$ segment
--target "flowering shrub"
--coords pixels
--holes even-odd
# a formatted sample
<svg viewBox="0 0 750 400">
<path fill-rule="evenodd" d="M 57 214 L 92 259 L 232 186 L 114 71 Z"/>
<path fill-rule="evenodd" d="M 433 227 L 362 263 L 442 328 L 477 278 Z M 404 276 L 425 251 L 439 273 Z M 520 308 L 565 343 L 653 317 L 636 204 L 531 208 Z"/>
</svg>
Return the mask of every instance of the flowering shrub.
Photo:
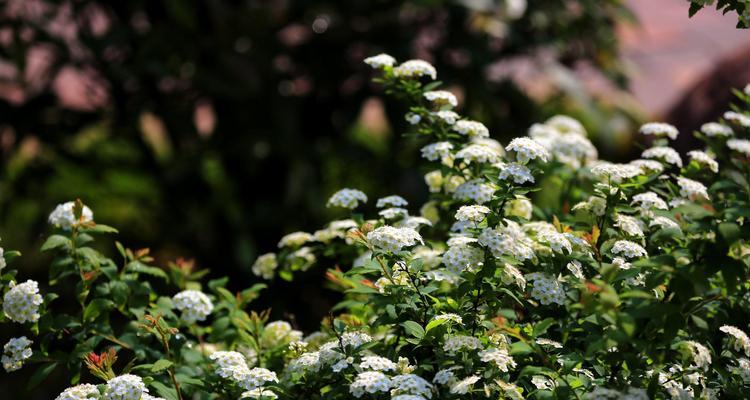
<svg viewBox="0 0 750 400">
<path fill-rule="evenodd" d="M 304 334 L 285 321 L 269 321 L 269 313 L 246 310 L 264 285 L 231 294 L 222 279 L 201 283 L 206 271 L 194 271 L 189 263 L 174 263 L 164 269 L 153 266 L 147 250 L 132 251 L 115 242 L 120 259 L 105 258 L 95 247 L 96 239 L 116 230 L 94 222 L 94 214 L 79 201 L 59 206 L 49 219 L 58 228 L 41 249 L 56 254 L 49 270 L 49 285 L 40 290 L 36 281 L 16 282 L 16 270 L 2 274 L 4 322 L 23 324 L 30 337 L 13 338 L 4 346 L 3 365 L 8 372 L 40 362 L 31 384 L 39 383 L 56 368 L 66 369 L 72 383 L 56 399 L 146 400 L 151 399 L 381 399 L 406 400 L 486 398 L 517 399 L 675 399 L 748 398 L 750 394 L 750 285 L 747 281 L 750 264 L 750 112 L 750 90 L 736 93 L 741 105 L 694 133 L 706 148 L 689 152 L 687 161 L 667 144 L 679 136 L 675 127 L 655 122 L 641 127 L 647 146 L 640 159 L 623 165 L 599 160 L 581 123 L 561 115 L 530 127 L 528 137 L 514 138 L 505 148 L 492 139 L 485 126 L 455 113 L 456 96 L 437 89 L 435 68 L 421 60 L 402 63 L 382 54 L 364 61 L 375 69 L 386 92 L 410 103 L 411 136 L 426 142 L 421 154 L 432 165 L 424 177 L 432 197 L 414 216 L 407 200 L 394 194 L 374 202 L 378 212 L 370 218 L 353 211 L 369 203 L 365 192 L 346 188 L 333 195 L 328 204 L 352 214 L 313 233 L 295 232 L 280 239 L 278 252 L 261 255 L 252 270 L 258 277 L 291 279 L 320 260 L 336 259 L 326 278 L 344 297 L 318 331 Z M 554 207 L 534 206 L 534 201 L 554 197 Z M 7 251 L 4 258 L 10 263 L 19 253 Z M 59 298 L 75 298 L 76 308 Z"/>
</svg>

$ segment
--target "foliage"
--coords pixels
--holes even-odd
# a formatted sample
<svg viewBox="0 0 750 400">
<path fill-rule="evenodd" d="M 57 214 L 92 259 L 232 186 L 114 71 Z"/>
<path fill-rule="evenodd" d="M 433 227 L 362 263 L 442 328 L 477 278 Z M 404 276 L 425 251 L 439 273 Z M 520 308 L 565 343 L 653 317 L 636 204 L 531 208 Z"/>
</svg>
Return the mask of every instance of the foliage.
<svg viewBox="0 0 750 400">
<path fill-rule="evenodd" d="M 624 165 L 599 160 L 581 124 L 562 115 L 531 127 L 528 137 L 514 138 L 503 150 L 482 125 L 453 114 L 453 94 L 437 90 L 433 67 L 422 61 L 399 64 L 385 54 L 365 61 L 381 73 L 377 80 L 389 93 L 407 102 L 415 139 L 428 142 L 421 152 L 437 168 L 425 178 L 433 194 L 418 216 L 410 216 L 405 199 L 396 195 L 378 199 L 379 217 L 373 220 L 356 213 L 313 234 L 298 231 L 281 238 L 279 253 L 260 256 L 253 271 L 268 278 L 276 273 L 288 279 L 319 260 L 336 259 L 327 276 L 331 286 L 346 295 L 318 331 L 305 336 L 285 321 L 268 322 L 268 313 L 247 311 L 264 286 L 260 285 L 232 294 L 225 278 L 201 284 L 202 273 L 185 264 L 156 268 L 148 250 L 131 251 L 116 242 L 118 260 L 108 258 L 99 251 L 100 237 L 117 233 L 114 229 L 94 222 L 93 213 L 79 201 L 60 205 L 49 217 L 58 229 L 41 248 L 56 255 L 49 267 L 49 284 L 40 291 L 35 282 L 16 283 L 18 271 L 8 270 L 2 274 L 4 323 L 21 322 L 31 338 L 15 338 L 4 348 L 8 371 L 39 363 L 30 385 L 40 384 L 55 369 L 63 368 L 71 383 L 94 382 L 68 388 L 58 399 L 90 398 L 148 400 L 155 394 L 165 399 L 324 399 L 359 398 L 405 400 L 476 398 L 545 399 L 625 399 L 747 398 L 750 373 L 749 303 L 750 235 L 746 218 L 750 217 L 750 89 L 736 93 L 741 105 L 696 133 L 707 149 L 690 152 L 688 164 L 667 144 L 679 134 L 670 124 L 646 123 L 640 131 L 651 143 L 643 158 Z M 333 195 L 328 205 L 354 210 L 368 199 L 356 189 L 345 189 Z M 19 253 L 8 251 L 3 260 L 13 264 Z"/>
<path fill-rule="evenodd" d="M 689 13 L 691 17 L 706 6 L 713 6 L 715 2 L 715 8 L 725 14 L 731 12 L 737 13 L 738 17 L 737 28 L 750 28 L 750 2 L 746 0 L 689 0 L 691 4 L 690 3 Z"/>
</svg>

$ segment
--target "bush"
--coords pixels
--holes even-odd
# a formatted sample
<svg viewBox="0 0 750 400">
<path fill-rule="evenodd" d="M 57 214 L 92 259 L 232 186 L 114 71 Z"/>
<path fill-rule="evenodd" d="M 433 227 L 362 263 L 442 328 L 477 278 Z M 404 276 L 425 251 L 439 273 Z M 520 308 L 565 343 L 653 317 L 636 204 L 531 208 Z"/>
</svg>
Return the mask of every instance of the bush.
<svg viewBox="0 0 750 400">
<path fill-rule="evenodd" d="M 345 295 L 316 332 L 305 335 L 284 321 L 269 321 L 269 312 L 246 311 L 264 285 L 233 293 L 225 289 L 226 278 L 200 283 L 205 274 L 184 263 L 155 268 L 147 250 L 132 251 L 115 242 L 121 260 L 108 259 L 95 248 L 95 238 L 115 233 L 114 229 L 94 222 L 93 213 L 79 201 L 60 205 L 49 217 L 58 228 L 41 249 L 56 254 L 49 268 L 49 286 L 40 293 L 37 282 L 16 283 L 16 270 L 4 273 L 3 321 L 23 324 L 31 338 L 13 338 L 6 346 L 2 364 L 9 372 L 30 363 L 41 363 L 30 384 L 41 383 L 54 369 L 64 368 L 73 385 L 57 399 L 154 399 L 147 391 L 167 399 L 344 399 L 357 398 L 402 400 L 487 398 L 532 399 L 628 399 L 747 398 L 750 394 L 750 339 L 744 331 L 748 328 L 750 249 L 750 140 L 750 92 L 736 92 L 741 105 L 695 133 L 707 148 L 688 152 L 689 163 L 667 144 L 679 134 L 668 124 L 648 123 L 639 130 L 650 144 L 640 159 L 621 165 L 599 160 L 580 122 L 560 115 L 530 128 L 528 137 L 515 138 L 504 148 L 491 138 L 483 124 L 463 118 L 451 110 L 458 103 L 451 93 L 439 90 L 434 67 L 418 59 L 399 64 L 388 55 L 367 58 L 386 92 L 410 104 L 411 137 L 428 142 L 420 152 L 432 165 L 424 178 L 433 195 L 416 216 L 409 214 L 407 200 L 395 195 L 376 200 L 377 219 L 354 213 L 314 233 L 296 232 L 281 238 L 278 252 L 260 256 L 252 269 L 258 276 L 288 278 L 318 262 L 329 266 L 328 284 Z M 368 200 L 364 192 L 345 188 L 331 196 L 328 205 L 350 211 L 364 207 Z M 8 251 L 4 258 L 10 263 L 19 254 Z"/>
</svg>

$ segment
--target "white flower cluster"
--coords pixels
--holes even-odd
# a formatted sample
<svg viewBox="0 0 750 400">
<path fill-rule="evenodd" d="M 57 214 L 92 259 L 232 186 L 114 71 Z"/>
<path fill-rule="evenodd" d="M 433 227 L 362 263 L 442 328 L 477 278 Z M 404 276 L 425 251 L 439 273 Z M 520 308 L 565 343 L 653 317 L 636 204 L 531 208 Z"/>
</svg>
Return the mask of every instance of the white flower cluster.
<svg viewBox="0 0 750 400">
<path fill-rule="evenodd" d="M 731 122 L 746 128 L 750 127 L 750 117 L 744 114 L 739 113 L 732 111 L 728 111 L 723 114 L 723 118 L 727 121 Z"/>
<path fill-rule="evenodd" d="M 373 68 L 377 69 L 381 69 L 385 67 L 391 67 L 396 64 L 396 60 L 391 56 L 387 54 L 378 54 L 378 55 L 366 58 L 364 61 L 365 63 Z"/>
<path fill-rule="evenodd" d="M 463 206 L 459 208 L 455 215 L 455 219 L 459 221 L 469 221 L 477 223 L 483 221 L 486 215 L 490 213 L 490 209 L 488 207 L 481 205 L 471 205 L 467 206 Z"/>
<path fill-rule="evenodd" d="M 493 255 L 498 258 L 505 256 L 510 256 L 520 260 L 526 260 L 530 259 L 534 256 L 534 252 L 531 241 L 516 222 L 509 220 L 504 220 L 505 225 L 499 225 L 495 228 L 487 228 L 483 230 L 478 239 L 479 244 L 489 249 Z"/>
<path fill-rule="evenodd" d="M 490 348 L 480 351 L 478 354 L 482 362 L 494 363 L 495 365 L 500 371 L 507 372 L 511 369 L 516 367 L 516 363 L 510 355 L 506 349 L 494 348 Z"/>
<path fill-rule="evenodd" d="M 565 304 L 565 292 L 559 280 L 548 274 L 536 272 L 526 275 L 526 280 L 530 281 L 534 284 L 530 295 L 541 303 L 541 304 L 546 305 L 554 304 L 563 305 Z"/>
<path fill-rule="evenodd" d="M 276 254 L 272 253 L 267 253 L 258 257 L 252 266 L 252 271 L 255 275 L 263 278 L 264 279 L 273 279 L 274 273 L 278 266 L 278 263 L 276 258 Z"/>
<path fill-rule="evenodd" d="M 104 397 L 105 400 L 141 400 L 144 394 L 148 394 L 148 390 L 140 377 L 128 374 L 118 376 L 107 381 Z"/>
<path fill-rule="evenodd" d="M 38 283 L 32 280 L 28 280 L 20 284 L 10 283 L 10 290 L 5 293 L 3 300 L 3 310 L 5 315 L 10 319 L 19 323 L 36 322 L 40 319 L 39 308 L 43 301 L 43 297 L 39 294 Z"/>
<path fill-rule="evenodd" d="M 473 271 L 483 264 L 484 260 L 484 252 L 479 248 L 472 246 L 467 243 L 459 243 L 450 246 L 443 255 L 442 259 L 444 264 L 449 271 L 455 274 L 459 274 L 465 270 Z"/>
<path fill-rule="evenodd" d="M 742 139 L 729 139 L 726 146 L 732 150 L 742 153 L 746 156 L 750 156 L 750 140 Z"/>
<path fill-rule="evenodd" d="M 356 189 L 344 188 L 333 194 L 329 199 L 327 203 L 328 208 L 334 206 L 343 208 L 354 209 L 358 207 L 360 203 L 366 203 L 368 199 L 365 193 Z"/>
<path fill-rule="evenodd" d="M 733 326 L 725 325 L 720 327 L 720 331 L 730 336 L 733 344 L 733 348 L 737 351 L 743 351 L 750 358 L 750 339 L 746 333 L 740 329 Z"/>
<path fill-rule="evenodd" d="M 463 183 L 456 188 L 453 195 L 453 199 L 466 201 L 471 200 L 480 205 L 489 202 L 497 189 L 493 186 L 481 180 L 477 179 L 478 180 L 473 180 Z"/>
<path fill-rule="evenodd" d="M 292 325 L 285 321 L 274 321 L 269 323 L 265 326 L 259 342 L 260 346 L 265 349 L 270 349 L 293 342 L 301 340 L 303 335 L 301 331 L 292 329 Z"/>
<path fill-rule="evenodd" d="M 704 166 L 709 168 L 712 172 L 717 173 L 719 169 L 719 166 L 716 160 L 704 151 L 694 150 L 687 153 L 691 161 L 695 161 L 699 166 Z"/>
<path fill-rule="evenodd" d="M 90 208 L 84 205 L 82 209 L 81 220 L 77 220 L 74 213 L 75 202 L 72 201 L 57 205 L 48 218 L 49 223 L 65 230 L 70 230 L 75 225 L 82 223 L 88 223 L 93 222 L 93 213 Z"/>
<path fill-rule="evenodd" d="M 302 246 L 307 243 L 315 240 L 314 236 L 306 232 L 297 231 L 299 232 L 293 232 L 286 235 L 281 238 L 278 244 L 279 248 L 287 247 L 292 248 L 297 248 Z"/>
<path fill-rule="evenodd" d="M 216 374 L 223 378 L 232 380 L 245 390 L 251 391 L 261 388 L 268 382 L 278 382 L 278 376 L 273 372 L 264 368 L 249 368 L 243 355 L 237 352 L 231 351 L 218 351 L 211 354 L 209 358 L 216 363 Z"/>
<path fill-rule="evenodd" d="M 84 400 L 99 399 L 100 393 L 96 385 L 89 384 L 80 384 L 66 389 L 55 398 L 55 400 Z"/>
<path fill-rule="evenodd" d="M 488 146 L 477 144 L 469 144 L 456 153 L 455 158 L 464 160 L 466 164 L 475 163 L 497 163 L 502 155 L 495 150 Z"/>
<path fill-rule="evenodd" d="M 362 397 L 365 393 L 374 394 L 380 392 L 388 392 L 391 387 L 391 380 L 384 373 L 377 371 L 366 371 L 358 374 L 355 379 L 350 385 L 350 392 L 354 397 L 358 398 Z"/>
<path fill-rule="evenodd" d="M 209 298 L 202 292 L 194 290 L 185 290 L 175 295 L 172 299 L 173 306 L 181 312 L 181 319 L 186 322 L 191 324 L 197 321 L 204 321 L 208 315 L 210 315 L 213 310 L 213 304 Z"/>
<path fill-rule="evenodd" d="M 525 164 L 532 160 L 539 160 L 546 163 L 550 158 L 550 155 L 547 149 L 538 142 L 533 139 L 524 137 L 518 137 L 520 138 L 515 138 L 506 146 L 505 150 L 509 152 L 515 152 L 516 160 L 520 163 Z"/>
<path fill-rule="evenodd" d="M 653 147 L 643 151 L 641 156 L 647 159 L 657 159 L 680 168 L 683 166 L 681 157 L 679 155 L 676 150 L 675 150 L 670 147 Z"/>
<path fill-rule="evenodd" d="M 616 255 L 620 255 L 624 257 L 631 258 L 645 257 L 648 256 L 647 251 L 640 245 L 631 241 L 625 240 L 617 240 L 612 247 L 611 252 Z"/>
<path fill-rule="evenodd" d="M 587 139 L 585 130 L 581 123 L 570 117 L 557 115 L 551 118 L 543 124 L 534 124 L 529 128 L 528 135 L 547 149 L 555 160 L 572 168 L 579 168 L 597 159 L 598 153 L 594 145 Z"/>
<path fill-rule="evenodd" d="M 709 196 L 707 192 L 707 188 L 700 182 L 683 177 L 678 177 L 677 180 L 678 185 L 680 188 L 680 195 L 692 201 L 705 200 L 709 200 Z"/>
<path fill-rule="evenodd" d="M 504 180 L 511 180 L 517 184 L 523 184 L 527 182 L 531 183 L 535 182 L 533 175 L 530 169 L 524 165 L 516 163 L 504 163 L 499 166 L 500 171 L 499 175 L 499 179 Z"/>
<path fill-rule="evenodd" d="M 459 134 L 467 136 L 471 138 L 489 138 L 489 131 L 487 127 L 483 124 L 479 122 L 471 120 L 458 120 L 452 127 L 453 130 Z"/>
<path fill-rule="evenodd" d="M 675 126 L 666 123 L 658 122 L 651 122 L 645 124 L 640 127 L 639 132 L 644 135 L 650 136 L 663 137 L 667 137 L 670 139 L 674 140 L 678 137 L 679 132 Z"/>
<path fill-rule="evenodd" d="M 366 235 L 368 241 L 377 249 L 381 251 L 393 252 L 393 253 L 401 251 L 405 247 L 413 246 L 419 243 L 424 243 L 419 233 L 414 229 L 405 227 L 401 228 L 390 226 L 382 226 L 370 232 Z"/>
<path fill-rule="evenodd" d="M 700 131 L 705 135 L 709 137 L 731 137 L 734 133 L 731 127 L 718 123 L 714 122 L 710 122 L 702 125 Z"/>
<path fill-rule="evenodd" d="M 384 371 L 394 371 L 399 367 L 396 363 L 384 357 L 376 356 L 364 356 L 359 364 L 359 368 L 363 370 Z"/>
<path fill-rule="evenodd" d="M 425 76 L 429 77 L 434 80 L 437 76 L 436 68 L 429 63 L 423 60 L 409 60 L 399 65 L 393 69 L 393 72 L 396 77 L 405 78 L 419 78 Z"/>
<path fill-rule="evenodd" d="M 630 164 L 616 164 L 605 162 L 600 162 L 591 168 L 591 172 L 600 179 L 604 180 L 608 180 L 614 183 L 619 183 L 627 179 L 633 178 L 642 174 L 642 169 L 638 166 Z"/>
<path fill-rule="evenodd" d="M 446 338 L 443 346 L 443 350 L 449 354 L 455 354 L 461 351 L 466 350 L 476 350 L 482 348 L 481 341 L 477 338 L 472 336 L 460 335 L 451 335 Z"/>
<path fill-rule="evenodd" d="M 4 369 L 8 372 L 19 370 L 23 365 L 24 361 L 30 358 L 33 353 L 30 347 L 33 342 L 28 339 L 24 336 L 17 338 L 12 338 L 4 345 L 3 349 L 2 364 Z"/>
<path fill-rule="evenodd" d="M 458 103 L 456 96 L 452 93 L 448 91 L 442 90 L 435 91 L 428 91 L 423 94 L 424 98 L 430 102 L 434 106 L 438 108 L 443 107 L 456 107 Z"/>
<path fill-rule="evenodd" d="M 378 199 L 376 203 L 376 208 L 395 207 L 403 207 L 408 205 L 408 203 L 403 197 L 396 195 L 391 195 Z"/>
</svg>

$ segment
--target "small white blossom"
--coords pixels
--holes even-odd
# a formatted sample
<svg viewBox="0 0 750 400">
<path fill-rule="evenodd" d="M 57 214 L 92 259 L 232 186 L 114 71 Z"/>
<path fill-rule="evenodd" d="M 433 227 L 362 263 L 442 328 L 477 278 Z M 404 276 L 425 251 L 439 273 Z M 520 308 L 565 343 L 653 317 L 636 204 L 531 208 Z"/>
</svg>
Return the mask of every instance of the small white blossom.
<svg viewBox="0 0 750 400">
<path fill-rule="evenodd" d="M 427 76 L 434 80 L 437 76 L 436 68 L 429 63 L 423 60 L 409 60 L 399 65 L 393 69 L 393 72 L 396 77 L 405 78 L 419 78 L 425 76 Z"/>
<path fill-rule="evenodd" d="M 450 390 L 451 394 L 458 394 L 462 395 L 466 394 L 470 391 L 474 384 L 480 380 L 480 376 L 472 376 L 463 379 L 451 385 Z"/>
<path fill-rule="evenodd" d="M 750 118 L 746 115 L 742 114 L 732 111 L 728 111 L 723 114 L 723 118 L 728 121 L 735 123 L 745 128 L 750 127 Z"/>
<path fill-rule="evenodd" d="M 382 251 L 397 252 L 402 250 L 402 248 L 412 246 L 419 243 L 423 244 L 423 241 L 418 232 L 411 228 L 398 228 L 390 226 L 383 226 L 372 231 L 367 234 L 367 239 L 373 246 Z"/>
<path fill-rule="evenodd" d="M 582 264 L 577 260 L 573 260 L 566 264 L 566 268 L 577 278 L 582 280 L 585 279 L 585 274 L 584 276 L 583 271 Z"/>
<path fill-rule="evenodd" d="M 543 162 L 548 162 L 550 155 L 547 149 L 539 143 L 533 139 L 524 137 L 518 137 L 520 138 L 515 138 L 506 146 L 505 150 L 509 152 L 514 150 L 517 162 L 524 164 L 531 160 L 535 160 L 538 159 Z"/>
<path fill-rule="evenodd" d="M 448 384 L 456 380 L 455 374 L 453 371 L 454 367 L 453 368 L 440 370 L 436 373 L 433 379 L 433 383 L 444 385 Z"/>
<path fill-rule="evenodd" d="M 96 385 L 88 384 L 81 384 L 66 389 L 55 398 L 55 400 L 84 400 L 99 399 L 100 393 Z"/>
<path fill-rule="evenodd" d="M 750 140 L 742 139 L 729 139 L 726 146 L 735 151 L 742 153 L 747 156 L 750 156 Z"/>
<path fill-rule="evenodd" d="M 707 192 L 707 188 L 701 183 L 687 178 L 682 177 L 678 177 L 677 182 L 680 188 L 680 195 L 692 201 L 703 200 L 709 200 L 709 196 Z"/>
<path fill-rule="evenodd" d="M 750 356 L 750 339 L 746 333 L 740 329 L 736 327 L 727 325 L 720 326 L 720 331 L 732 337 L 733 341 L 733 346 L 736 351 L 743 351 L 748 356 Z"/>
<path fill-rule="evenodd" d="M 82 223 L 88 223 L 93 222 L 93 213 L 90 208 L 84 205 L 82 209 L 81 220 L 77 220 L 74 214 L 75 202 L 71 201 L 56 206 L 56 207 L 49 216 L 48 220 L 50 224 L 61 228 L 65 230 L 70 230 L 75 225 Z"/>
<path fill-rule="evenodd" d="M 541 304 L 546 305 L 554 304 L 563 305 L 565 304 L 565 292 L 560 282 L 553 276 L 543 273 L 533 273 L 526 275 L 526 280 L 533 282 L 533 288 L 531 292 L 531 296 L 539 301 Z"/>
<path fill-rule="evenodd" d="M 197 321 L 204 321 L 209 314 L 213 311 L 213 304 L 209 298 L 202 292 L 194 290 L 186 290 L 179 293 L 172 298 L 173 306 L 181 312 L 181 319 L 188 323 L 194 323 Z"/>
<path fill-rule="evenodd" d="M 289 322 L 280 320 L 278 321 L 269 322 L 264 328 L 259 341 L 260 346 L 265 349 L 270 349 L 300 340 L 302 337 L 302 332 L 298 330 L 294 330 Z"/>
<path fill-rule="evenodd" d="M 643 247 L 636 243 L 630 241 L 624 240 L 617 240 L 612 247 L 611 252 L 616 255 L 620 255 L 629 258 L 633 258 L 644 257 L 648 256 L 647 252 Z"/>
<path fill-rule="evenodd" d="M 413 113 L 408 113 L 405 115 L 405 119 L 409 124 L 414 125 L 416 125 L 420 123 L 422 118 L 419 114 Z"/>
<path fill-rule="evenodd" d="M 530 169 L 524 165 L 516 163 L 504 163 L 499 166 L 500 170 L 499 179 L 504 180 L 508 180 L 512 179 L 516 184 L 523 184 L 527 182 L 532 183 L 535 181 Z"/>
<path fill-rule="evenodd" d="M 408 205 L 408 203 L 403 197 L 396 195 L 391 195 L 378 199 L 376 205 L 377 208 L 392 207 L 403 207 Z"/>
<path fill-rule="evenodd" d="M 458 103 L 456 96 L 452 93 L 448 91 L 442 90 L 435 91 L 428 91 L 423 94 L 424 98 L 430 102 L 437 107 L 441 107 L 445 106 L 456 107 Z"/>
<path fill-rule="evenodd" d="M 453 130 L 459 134 L 467 136 L 471 138 L 485 138 L 489 137 L 489 131 L 485 125 L 479 122 L 470 120 L 458 120 L 452 127 Z"/>
<path fill-rule="evenodd" d="M 642 125 L 639 130 L 640 133 L 644 135 L 661 137 L 665 136 L 671 138 L 669 139 L 675 140 L 679 133 L 676 127 L 672 125 L 666 123 L 656 122 L 651 122 Z"/>
<path fill-rule="evenodd" d="M 362 397 L 365 393 L 374 394 L 378 392 L 388 392 L 391 387 L 391 380 L 386 375 L 381 372 L 375 371 L 367 371 L 359 373 L 351 384 L 349 390 L 352 395 L 357 398 Z"/>
<path fill-rule="evenodd" d="M 3 310 L 5 315 L 10 319 L 19 323 L 36 322 L 40 319 L 39 307 L 43 302 L 43 298 L 39 293 L 37 281 L 28 280 L 25 282 L 17 285 L 13 282 L 10 283 L 10 290 L 5 293 L 3 300 Z"/>
<path fill-rule="evenodd" d="M 494 363 L 497 368 L 501 371 L 506 372 L 515 367 L 516 367 L 516 363 L 510 355 L 506 349 L 490 348 L 479 352 L 478 355 L 481 361 L 489 363 L 490 362 Z"/>
<path fill-rule="evenodd" d="M 375 69 L 382 69 L 385 67 L 392 67 L 396 62 L 395 58 L 387 54 L 382 53 L 375 56 L 372 56 L 365 59 L 363 62 Z"/>
<path fill-rule="evenodd" d="M 666 210 L 668 209 L 667 203 L 662 199 L 654 192 L 644 192 L 633 196 L 631 204 L 638 206 L 641 210 L 651 210 L 655 209 Z"/>
<path fill-rule="evenodd" d="M 480 340 L 476 337 L 463 335 L 451 335 L 446 338 L 443 347 L 444 351 L 449 354 L 455 354 L 463 350 L 476 350 L 482 347 Z"/>
<path fill-rule="evenodd" d="M 458 159 L 463 159 L 468 164 L 473 162 L 478 163 L 495 163 L 499 161 L 501 155 L 488 146 L 477 144 L 469 144 L 456 153 L 455 158 Z"/>
<path fill-rule="evenodd" d="M 258 257 L 251 268 L 254 275 L 261 277 L 264 279 L 272 279 L 275 271 L 278 266 L 278 263 L 276 258 L 276 254 L 272 253 L 267 253 Z"/>
<path fill-rule="evenodd" d="M 705 166 L 709 168 L 712 172 L 717 173 L 719 169 L 719 166 L 715 159 L 705 152 L 696 150 L 694 150 L 687 153 L 690 159 L 695 162 L 701 166 Z"/>
<path fill-rule="evenodd" d="M 657 159 L 676 166 L 678 167 L 682 167 L 682 161 L 678 153 L 673 149 L 669 147 L 653 147 L 643 151 L 641 156 L 647 159 Z"/>
<path fill-rule="evenodd" d="M 693 361 L 697 367 L 707 371 L 710 366 L 712 361 L 711 354 L 710 350 L 703 345 L 697 342 L 688 340 L 684 342 L 690 349 L 692 355 Z"/>
<path fill-rule="evenodd" d="M 8 372 L 16 371 L 22 368 L 24 361 L 30 358 L 33 353 L 30 347 L 33 342 L 29 340 L 24 336 L 17 338 L 12 338 L 3 346 L 2 364 L 4 369 Z"/>
<path fill-rule="evenodd" d="M 436 112 L 432 113 L 432 115 L 449 125 L 453 125 L 459 120 L 460 116 L 456 112 L 449 110 L 441 110 Z"/>
<path fill-rule="evenodd" d="M 333 194 L 328 201 L 327 206 L 329 207 L 334 206 L 351 209 L 358 207 L 360 203 L 367 203 L 367 196 L 362 191 L 355 189 L 344 188 Z"/>
<path fill-rule="evenodd" d="M 477 223 L 482 221 L 490 211 L 488 207 L 480 205 L 471 205 L 467 206 L 463 206 L 459 208 L 455 215 L 456 220 L 461 221 L 469 221 Z"/>
<path fill-rule="evenodd" d="M 363 370 L 384 371 L 395 371 L 397 368 L 397 364 L 394 362 L 386 358 L 378 356 L 364 356 L 358 367 Z"/>
<path fill-rule="evenodd" d="M 635 166 L 641 169 L 641 174 L 646 175 L 656 173 L 660 173 L 664 171 L 664 165 L 658 161 L 654 160 L 642 159 L 636 159 L 627 164 L 630 165 Z"/>
<path fill-rule="evenodd" d="M 615 221 L 614 225 L 619 228 L 628 235 L 638 237 L 644 237 L 643 226 L 643 222 L 634 217 L 626 215 L 620 214 L 615 215 Z"/>
<path fill-rule="evenodd" d="M 533 258 L 534 254 L 531 241 L 516 222 L 505 219 L 505 225 L 500 225 L 493 229 L 489 228 L 484 229 L 480 235 L 478 243 L 483 246 L 489 249 L 495 257 L 499 258 L 508 255 L 520 260 L 525 260 Z"/>
<path fill-rule="evenodd" d="M 130 374 L 126 374 L 114 378 L 107 381 L 104 398 L 107 400 L 140 400 L 143 394 L 148 392 L 148 390 L 140 377 Z"/>
<path fill-rule="evenodd" d="M 710 122 L 702 125 L 700 129 L 702 133 L 709 137 L 728 137 L 734 134 L 732 129 L 728 126 L 718 123 L 714 122 Z"/>
<path fill-rule="evenodd" d="M 661 228 L 667 228 L 680 229 L 679 224 L 676 222 L 666 217 L 662 216 L 655 216 L 649 224 L 650 227 L 657 226 Z"/>
<path fill-rule="evenodd" d="M 489 202 L 497 188 L 489 184 L 485 183 L 482 180 L 478 179 L 465 182 L 457 187 L 452 197 L 457 200 L 471 200 L 480 205 Z"/>
<path fill-rule="evenodd" d="M 457 274 L 459 274 L 465 270 L 473 271 L 483 264 L 484 260 L 484 253 L 481 249 L 465 244 L 450 245 L 448 249 L 442 256 L 443 263 L 450 272 Z"/>
<path fill-rule="evenodd" d="M 279 248 L 287 247 L 294 248 L 300 247 L 306 243 L 314 241 L 314 236 L 306 232 L 302 232 L 298 231 L 286 235 L 281 238 L 278 244 Z"/>
<path fill-rule="evenodd" d="M 432 398 L 432 386 L 429 382 L 415 374 L 408 373 L 408 374 L 397 375 L 391 379 L 391 396 L 395 396 L 404 395 L 410 395 L 425 398 Z"/>
<path fill-rule="evenodd" d="M 539 345 L 542 346 L 546 346 L 557 349 L 562 349 L 563 345 L 560 343 L 556 341 L 545 338 L 537 338 L 535 342 Z"/>
<path fill-rule="evenodd" d="M 396 219 L 400 219 L 408 216 L 408 210 L 404 208 L 398 207 L 390 207 L 392 208 L 387 208 L 380 211 L 377 213 L 386 220 Z"/>
<path fill-rule="evenodd" d="M 606 162 L 601 162 L 591 168 L 591 172 L 598 178 L 604 180 L 610 180 L 615 183 L 619 183 L 626 179 L 629 179 L 641 175 L 642 169 L 637 166 L 629 164 L 614 164 Z"/>
</svg>

